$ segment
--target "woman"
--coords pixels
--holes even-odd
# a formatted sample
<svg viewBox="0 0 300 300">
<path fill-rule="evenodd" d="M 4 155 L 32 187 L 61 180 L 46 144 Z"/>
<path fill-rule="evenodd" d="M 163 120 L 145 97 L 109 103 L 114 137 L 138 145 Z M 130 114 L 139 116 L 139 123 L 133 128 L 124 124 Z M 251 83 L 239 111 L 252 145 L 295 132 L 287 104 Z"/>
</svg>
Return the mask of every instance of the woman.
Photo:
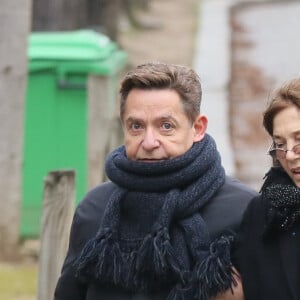
<svg viewBox="0 0 300 300">
<path fill-rule="evenodd" d="M 269 153 L 273 159 L 273 166 L 267 174 L 260 194 L 250 204 L 245 214 L 240 234 L 238 238 L 234 255 L 237 268 L 241 275 L 243 282 L 244 295 L 246 300 L 257 300 L 261 299 L 272 300 L 285 300 L 300 299 L 300 176 L 300 78 L 292 80 L 276 91 L 264 114 L 263 125 L 273 140 Z"/>
</svg>

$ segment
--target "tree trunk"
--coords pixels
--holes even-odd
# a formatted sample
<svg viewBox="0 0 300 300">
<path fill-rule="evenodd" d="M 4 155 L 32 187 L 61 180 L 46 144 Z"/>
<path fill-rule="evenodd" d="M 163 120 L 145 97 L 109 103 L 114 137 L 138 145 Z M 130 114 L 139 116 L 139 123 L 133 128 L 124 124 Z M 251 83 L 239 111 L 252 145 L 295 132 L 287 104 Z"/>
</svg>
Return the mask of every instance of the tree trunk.
<svg viewBox="0 0 300 300">
<path fill-rule="evenodd" d="M 103 33 L 115 41 L 118 41 L 118 25 L 119 15 L 121 11 L 121 0 L 88 0 L 87 19 L 87 27 L 95 28 L 95 30 Z"/>
<path fill-rule="evenodd" d="M 83 0 L 33 0 L 33 8 L 32 31 L 55 31 L 72 30 L 81 28 L 85 27 L 86 21 L 86 5 L 87 1 Z"/>
<path fill-rule="evenodd" d="M 90 28 L 103 33 L 111 38 L 112 40 L 117 41 L 118 33 L 118 28 L 119 12 L 122 0 L 63 0 L 33 0 L 33 31 L 58 31 L 82 29 Z"/>
<path fill-rule="evenodd" d="M 1 125 L 0 128 L 0 189 L 1 193 L 0 204 L 0 254 L 5 255 L 12 254 L 16 248 L 19 237 L 20 208 L 21 196 L 21 181 L 22 167 L 23 145 L 23 115 L 27 73 L 27 41 L 30 28 L 30 22 L 31 0 L 24 0 L 20 2 L 15 0 L 1 0 L 0 19 L 0 114 Z"/>
</svg>

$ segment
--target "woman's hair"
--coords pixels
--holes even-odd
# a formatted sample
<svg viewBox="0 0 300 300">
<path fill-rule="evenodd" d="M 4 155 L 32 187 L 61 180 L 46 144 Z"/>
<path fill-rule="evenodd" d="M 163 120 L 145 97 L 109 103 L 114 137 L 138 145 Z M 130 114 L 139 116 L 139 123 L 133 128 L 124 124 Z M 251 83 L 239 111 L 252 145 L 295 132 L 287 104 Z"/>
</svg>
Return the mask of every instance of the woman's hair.
<svg viewBox="0 0 300 300">
<path fill-rule="evenodd" d="M 276 115 L 283 110 L 293 105 L 299 109 L 300 109 L 300 78 L 296 78 L 286 83 L 281 87 L 274 92 L 268 105 L 263 115 L 263 125 L 266 130 L 271 137 L 273 137 L 273 122 Z M 276 156 L 272 155 L 273 166 L 281 166 Z"/>
<path fill-rule="evenodd" d="M 202 92 L 200 79 L 196 72 L 189 68 L 184 66 L 156 62 L 154 63 L 148 63 L 137 66 L 134 70 L 128 72 L 125 76 L 121 83 L 120 92 L 120 118 L 123 120 L 127 97 L 132 89 L 141 89 L 145 90 L 162 89 L 168 89 L 176 91 L 179 94 L 185 113 L 192 123 L 200 112 L 200 108 Z"/>
<path fill-rule="evenodd" d="M 277 89 L 271 98 L 271 100 L 268 105 L 268 106 L 263 115 L 263 125 L 266 130 L 271 137 L 273 136 L 273 122 L 276 115 L 284 109 L 293 105 L 300 109 L 300 78 L 296 78 L 286 83 L 281 87 Z"/>
</svg>

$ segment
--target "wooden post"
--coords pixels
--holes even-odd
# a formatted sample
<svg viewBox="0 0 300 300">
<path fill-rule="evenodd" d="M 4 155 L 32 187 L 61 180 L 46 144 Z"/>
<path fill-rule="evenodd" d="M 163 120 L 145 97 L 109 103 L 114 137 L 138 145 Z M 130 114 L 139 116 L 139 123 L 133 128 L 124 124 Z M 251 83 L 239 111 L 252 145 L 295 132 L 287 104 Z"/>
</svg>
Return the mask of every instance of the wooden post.
<svg viewBox="0 0 300 300">
<path fill-rule="evenodd" d="M 89 189 L 93 188 L 105 179 L 104 165 L 106 156 L 110 150 L 110 147 L 112 136 L 114 136 L 113 140 L 114 145 L 122 143 L 122 139 L 121 128 L 118 124 L 117 115 L 117 105 L 118 101 L 117 96 L 117 88 L 116 81 L 118 78 L 118 74 L 109 77 L 108 76 L 90 75 L 88 79 L 88 158 L 88 181 Z"/>
<path fill-rule="evenodd" d="M 75 190 L 75 172 L 72 170 L 62 170 L 49 172 L 44 182 L 44 193 L 42 217 L 41 232 L 41 245 L 39 261 L 38 288 L 37 300 L 53 300 L 54 291 L 68 247 L 69 235 L 74 210 Z"/>
</svg>

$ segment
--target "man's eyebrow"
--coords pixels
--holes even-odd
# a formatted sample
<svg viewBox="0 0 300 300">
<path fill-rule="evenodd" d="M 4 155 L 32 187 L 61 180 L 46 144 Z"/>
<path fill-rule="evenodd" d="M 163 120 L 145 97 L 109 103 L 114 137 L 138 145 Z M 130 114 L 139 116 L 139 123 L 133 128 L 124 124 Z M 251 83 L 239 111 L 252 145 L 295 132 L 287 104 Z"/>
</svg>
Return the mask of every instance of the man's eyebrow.
<svg viewBox="0 0 300 300">
<path fill-rule="evenodd" d="M 140 118 L 129 116 L 126 120 L 125 118 L 125 122 L 128 123 L 136 122 L 140 122 L 143 120 Z"/>
<path fill-rule="evenodd" d="M 179 121 L 173 116 L 169 114 L 165 114 L 165 115 L 158 116 L 158 117 L 154 119 L 154 122 L 158 123 L 165 122 L 170 122 L 174 124 L 176 126 L 180 125 L 179 124 Z"/>
<path fill-rule="evenodd" d="M 173 116 L 169 114 L 164 114 L 166 115 L 157 116 L 159 117 L 154 118 L 154 121 L 168 120 L 172 120 L 173 122 L 178 123 L 177 119 Z M 124 122 L 143 122 L 143 119 L 138 117 L 130 116 L 124 120 L 126 121 Z"/>
<path fill-rule="evenodd" d="M 171 120 L 177 123 L 178 123 L 177 119 L 173 116 L 169 114 L 164 114 L 166 115 L 162 115 L 158 117 L 157 116 L 157 120 Z"/>
<path fill-rule="evenodd" d="M 163 114 L 157 117 L 159 119 L 174 119 L 174 117 L 170 114 Z"/>
</svg>

